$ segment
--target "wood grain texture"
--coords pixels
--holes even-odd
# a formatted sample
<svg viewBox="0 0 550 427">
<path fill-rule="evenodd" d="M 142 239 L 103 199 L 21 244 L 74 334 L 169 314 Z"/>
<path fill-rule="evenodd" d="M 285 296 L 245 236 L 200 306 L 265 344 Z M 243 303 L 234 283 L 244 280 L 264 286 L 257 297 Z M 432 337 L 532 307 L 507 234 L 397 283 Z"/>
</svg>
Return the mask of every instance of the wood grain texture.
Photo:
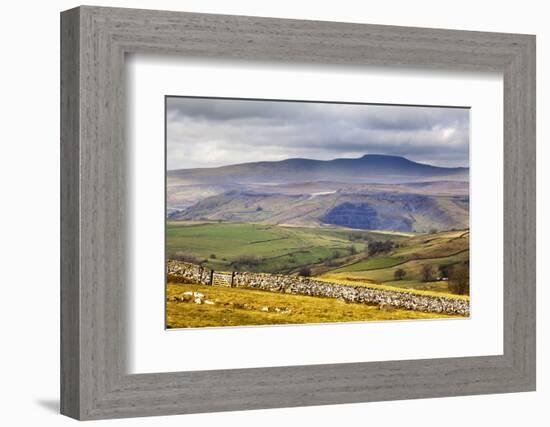
<svg viewBox="0 0 550 427">
<path fill-rule="evenodd" d="M 82 7 L 62 13 L 62 361 L 62 413 L 77 419 L 93 419 L 284 407 L 535 390 L 535 36 L 231 16 L 108 8 Z M 365 65 L 383 65 L 461 70 L 503 71 L 505 92 L 504 129 L 505 158 L 504 243 L 505 274 L 504 289 L 504 355 L 497 356 L 207 371 L 128 375 L 125 366 L 126 349 L 125 298 L 130 273 L 126 265 L 128 237 L 125 216 L 127 199 L 126 170 L 124 55 L 128 53 L 174 54 L 192 57 L 292 62 L 296 66 L 313 63 L 350 68 Z"/>
<path fill-rule="evenodd" d="M 77 10 L 67 11 L 61 22 L 61 78 L 62 98 L 60 115 L 62 124 L 60 132 L 61 140 L 60 161 L 63 169 L 61 176 L 61 249 L 61 335 L 60 339 L 61 351 L 61 412 L 77 418 L 80 413 L 80 385 L 79 376 L 80 372 L 79 339 L 80 309 L 79 280 L 79 174 L 79 108 L 80 84 L 78 76 L 80 67 L 79 58 L 79 14 Z"/>
</svg>

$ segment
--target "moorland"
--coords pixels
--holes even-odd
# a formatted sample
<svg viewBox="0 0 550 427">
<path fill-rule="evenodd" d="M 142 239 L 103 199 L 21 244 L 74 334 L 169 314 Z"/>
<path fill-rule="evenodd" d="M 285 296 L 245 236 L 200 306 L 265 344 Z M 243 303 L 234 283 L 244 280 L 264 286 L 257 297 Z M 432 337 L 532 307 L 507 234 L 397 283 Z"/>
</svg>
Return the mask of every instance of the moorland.
<svg viewBox="0 0 550 427">
<path fill-rule="evenodd" d="M 366 155 L 357 159 L 336 159 L 329 161 L 290 159 L 277 162 L 261 162 L 210 168 L 167 171 L 166 255 L 168 259 L 178 259 L 221 272 L 241 271 L 313 277 L 322 281 L 383 289 L 402 289 L 411 292 L 467 299 L 469 294 L 469 184 L 467 168 L 443 168 L 414 162 L 402 157 L 377 155 Z M 217 326 L 227 324 L 303 323 L 350 320 L 379 320 L 445 317 L 436 313 L 415 313 L 408 310 L 386 311 L 371 307 L 339 307 L 337 301 L 317 301 L 323 298 L 288 295 L 262 295 L 262 291 L 210 288 L 220 299 L 217 305 L 168 305 L 168 327 Z M 252 309 L 243 310 L 241 300 L 248 300 L 248 307 L 265 307 L 261 300 L 274 298 L 280 306 L 293 306 L 295 315 L 270 314 Z M 168 293 L 186 292 L 195 285 L 168 283 Z M 300 312 L 296 304 L 304 304 Z"/>
</svg>

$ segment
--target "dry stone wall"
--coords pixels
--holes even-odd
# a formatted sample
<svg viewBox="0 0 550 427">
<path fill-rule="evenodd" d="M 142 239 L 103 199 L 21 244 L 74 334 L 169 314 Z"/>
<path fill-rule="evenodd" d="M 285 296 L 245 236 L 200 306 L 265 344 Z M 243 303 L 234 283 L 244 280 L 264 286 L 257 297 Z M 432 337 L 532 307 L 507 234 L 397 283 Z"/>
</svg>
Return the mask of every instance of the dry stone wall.
<svg viewBox="0 0 550 427">
<path fill-rule="evenodd" d="M 172 260 L 168 260 L 167 265 L 167 272 L 168 276 L 174 276 L 180 279 L 184 282 L 200 284 L 211 285 L 212 283 L 213 270 L 194 264 L 181 261 Z"/>
<path fill-rule="evenodd" d="M 360 286 L 346 285 L 321 281 L 306 277 L 246 272 L 233 272 L 232 277 L 232 282 L 231 286 L 301 295 L 335 298 L 348 302 L 382 305 L 425 312 L 431 312 L 469 316 L 469 302 L 466 300 L 444 297 L 414 294 L 406 291 L 392 291 Z M 197 265 L 179 261 L 169 260 L 168 265 L 168 274 L 184 278 L 194 283 L 211 285 L 214 272 L 210 270 Z"/>
</svg>

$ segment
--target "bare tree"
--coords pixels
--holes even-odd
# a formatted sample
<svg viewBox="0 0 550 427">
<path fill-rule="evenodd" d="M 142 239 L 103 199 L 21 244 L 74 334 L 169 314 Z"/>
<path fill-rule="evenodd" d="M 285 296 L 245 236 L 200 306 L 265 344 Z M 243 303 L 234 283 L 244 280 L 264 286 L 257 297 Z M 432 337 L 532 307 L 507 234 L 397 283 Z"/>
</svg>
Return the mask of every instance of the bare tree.
<svg viewBox="0 0 550 427">
<path fill-rule="evenodd" d="M 448 278 L 449 277 L 449 273 L 452 268 L 452 264 L 443 264 L 438 267 L 440 277 L 444 278 Z"/>
<path fill-rule="evenodd" d="M 348 250 L 350 254 L 350 255 L 354 255 L 358 253 L 358 252 L 355 246 L 353 245 L 349 245 Z"/>
<path fill-rule="evenodd" d="M 433 280 L 433 269 L 432 265 L 428 264 L 424 264 L 421 268 L 421 274 L 423 283 L 424 282 L 429 282 Z"/>
<path fill-rule="evenodd" d="M 305 277 L 310 277 L 311 275 L 311 269 L 308 267 L 302 267 L 299 271 L 298 275 Z"/>
<path fill-rule="evenodd" d="M 401 280 L 405 277 L 406 273 L 406 271 L 405 270 L 400 268 L 401 269 L 397 269 L 394 273 L 394 278 L 397 280 Z"/>
<path fill-rule="evenodd" d="M 453 265 L 449 272 L 449 290 L 456 294 L 462 295 L 469 294 L 469 269 L 468 265 L 464 264 L 457 264 Z"/>
</svg>

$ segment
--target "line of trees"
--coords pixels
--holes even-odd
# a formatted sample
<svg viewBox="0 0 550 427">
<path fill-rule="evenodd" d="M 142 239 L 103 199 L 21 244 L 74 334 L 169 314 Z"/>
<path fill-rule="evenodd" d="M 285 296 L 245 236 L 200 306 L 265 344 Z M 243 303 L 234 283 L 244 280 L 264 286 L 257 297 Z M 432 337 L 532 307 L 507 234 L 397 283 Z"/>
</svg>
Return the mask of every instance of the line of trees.
<svg viewBox="0 0 550 427">
<path fill-rule="evenodd" d="M 439 275 L 438 279 L 447 279 L 448 283 L 448 288 L 450 292 L 460 295 L 464 295 L 469 294 L 469 262 L 463 262 L 461 263 L 440 265 L 438 268 Z M 436 280 L 434 267 L 430 264 L 425 264 L 421 266 L 421 280 L 424 282 L 430 282 Z M 400 277 L 398 279 L 398 270 L 396 270 L 394 275 L 397 280 L 400 280 L 404 277 L 405 273 L 399 273 Z"/>
<path fill-rule="evenodd" d="M 264 259 L 255 255 L 247 254 L 243 254 L 238 257 L 233 263 L 234 265 L 251 266 L 256 266 L 260 264 L 263 260 Z"/>
<path fill-rule="evenodd" d="M 449 272 L 449 290 L 456 294 L 462 295 L 469 294 L 469 265 L 466 263 L 460 263 L 452 266 Z"/>
<path fill-rule="evenodd" d="M 395 246 L 393 242 L 389 240 L 385 241 L 373 241 L 368 243 L 367 250 L 369 256 L 373 256 L 377 254 L 390 252 Z"/>
<path fill-rule="evenodd" d="M 180 261 L 182 261 L 195 264 L 202 264 L 200 263 L 207 261 L 205 260 L 199 259 L 199 258 L 191 254 L 186 253 L 181 251 L 177 251 L 177 252 L 168 254 L 168 258 Z"/>
</svg>

